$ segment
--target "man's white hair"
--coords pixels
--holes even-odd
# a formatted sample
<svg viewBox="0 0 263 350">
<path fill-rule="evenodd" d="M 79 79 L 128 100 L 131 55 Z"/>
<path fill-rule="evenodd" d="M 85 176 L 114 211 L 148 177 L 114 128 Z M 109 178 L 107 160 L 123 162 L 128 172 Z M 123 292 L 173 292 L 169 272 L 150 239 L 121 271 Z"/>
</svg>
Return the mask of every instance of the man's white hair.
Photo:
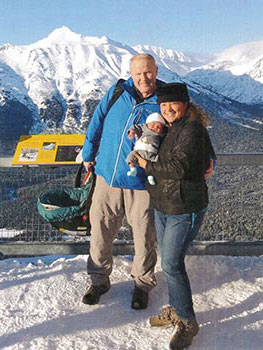
<svg viewBox="0 0 263 350">
<path fill-rule="evenodd" d="M 130 65 L 134 62 L 139 59 L 147 59 L 151 61 L 154 65 L 156 68 L 157 66 L 156 62 L 153 56 L 149 54 L 145 53 L 139 53 L 137 54 L 131 58 L 130 63 Z"/>
</svg>

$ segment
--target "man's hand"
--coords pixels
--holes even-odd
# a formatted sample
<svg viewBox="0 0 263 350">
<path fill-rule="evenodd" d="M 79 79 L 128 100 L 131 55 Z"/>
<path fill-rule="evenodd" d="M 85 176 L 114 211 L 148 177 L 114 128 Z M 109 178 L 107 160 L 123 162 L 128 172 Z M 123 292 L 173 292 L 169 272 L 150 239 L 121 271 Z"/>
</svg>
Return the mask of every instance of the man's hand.
<svg viewBox="0 0 263 350">
<path fill-rule="evenodd" d="M 87 172 L 91 171 L 95 166 L 96 162 L 85 162 L 84 160 L 83 164 Z"/>
<path fill-rule="evenodd" d="M 207 180 L 212 176 L 213 168 L 213 159 L 211 159 L 210 162 L 209 168 L 207 170 L 205 174 L 205 180 Z"/>
<path fill-rule="evenodd" d="M 134 152 L 134 155 L 137 159 L 138 164 L 141 168 L 145 169 L 147 165 L 147 161 L 138 155 L 138 153 Z"/>
</svg>

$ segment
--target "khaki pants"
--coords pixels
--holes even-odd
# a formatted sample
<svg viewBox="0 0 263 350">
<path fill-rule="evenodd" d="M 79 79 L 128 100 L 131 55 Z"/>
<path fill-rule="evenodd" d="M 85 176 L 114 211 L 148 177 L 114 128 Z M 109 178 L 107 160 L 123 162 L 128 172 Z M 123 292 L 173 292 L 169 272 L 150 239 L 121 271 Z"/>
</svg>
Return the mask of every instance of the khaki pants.
<svg viewBox="0 0 263 350">
<path fill-rule="evenodd" d="M 155 235 L 153 213 L 153 209 L 149 209 L 150 205 L 150 198 L 147 190 L 128 190 L 109 187 L 101 176 L 97 176 L 96 184 L 92 200 L 90 212 L 91 229 L 90 252 L 88 260 L 88 273 L 91 277 L 92 284 L 97 285 L 104 283 L 111 274 L 113 261 L 112 255 L 113 241 L 118 231 L 122 224 L 122 220 L 125 213 L 128 223 L 132 226 L 135 253 L 131 273 L 136 285 L 149 292 L 156 284 L 156 280 L 154 274 L 154 268 L 157 260 L 155 240 Z"/>
</svg>

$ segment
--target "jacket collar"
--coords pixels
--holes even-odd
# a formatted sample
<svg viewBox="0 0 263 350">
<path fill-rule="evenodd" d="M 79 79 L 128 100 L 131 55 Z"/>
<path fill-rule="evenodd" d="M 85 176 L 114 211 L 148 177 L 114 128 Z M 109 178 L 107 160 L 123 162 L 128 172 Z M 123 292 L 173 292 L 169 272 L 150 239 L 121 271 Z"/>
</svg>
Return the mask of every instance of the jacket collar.
<svg viewBox="0 0 263 350">
<path fill-rule="evenodd" d="M 155 93 L 154 93 L 145 99 L 139 96 L 134 86 L 134 84 L 132 79 L 130 76 L 130 78 L 126 80 L 123 84 L 124 89 L 135 99 L 137 103 L 141 103 L 141 102 L 152 99 L 154 97 L 155 100 L 156 98 L 156 97 Z M 156 79 L 156 87 L 158 88 L 164 85 L 166 83 L 158 79 Z"/>
<path fill-rule="evenodd" d="M 180 126 L 186 123 L 188 118 L 188 117 L 186 113 L 183 117 L 178 120 L 177 120 L 172 123 L 172 127 L 175 126 Z"/>
</svg>

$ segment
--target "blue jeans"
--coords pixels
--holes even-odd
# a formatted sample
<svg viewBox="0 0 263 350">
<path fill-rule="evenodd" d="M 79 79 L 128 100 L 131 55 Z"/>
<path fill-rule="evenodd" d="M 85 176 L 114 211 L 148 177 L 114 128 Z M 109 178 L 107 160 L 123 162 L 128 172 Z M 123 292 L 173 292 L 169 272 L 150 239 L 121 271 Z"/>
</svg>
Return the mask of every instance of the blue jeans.
<svg viewBox="0 0 263 350">
<path fill-rule="evenodd" d="M 157 240 L 161 257 L 161 266 L 167 281 L 169 301 L 170 306 L 174 307 L 179 317 L 183 320 L 191 320 L 195 319 L 195 315 L 193 307 L 192 294 L 191 289 L 184 262 L 187 248 L 197 235 L 203 220 L 206 210 L 206 208 L 196 213 L 176 215 L 167 215 L 155 210 L 155 220 Z"/>
</svg>

